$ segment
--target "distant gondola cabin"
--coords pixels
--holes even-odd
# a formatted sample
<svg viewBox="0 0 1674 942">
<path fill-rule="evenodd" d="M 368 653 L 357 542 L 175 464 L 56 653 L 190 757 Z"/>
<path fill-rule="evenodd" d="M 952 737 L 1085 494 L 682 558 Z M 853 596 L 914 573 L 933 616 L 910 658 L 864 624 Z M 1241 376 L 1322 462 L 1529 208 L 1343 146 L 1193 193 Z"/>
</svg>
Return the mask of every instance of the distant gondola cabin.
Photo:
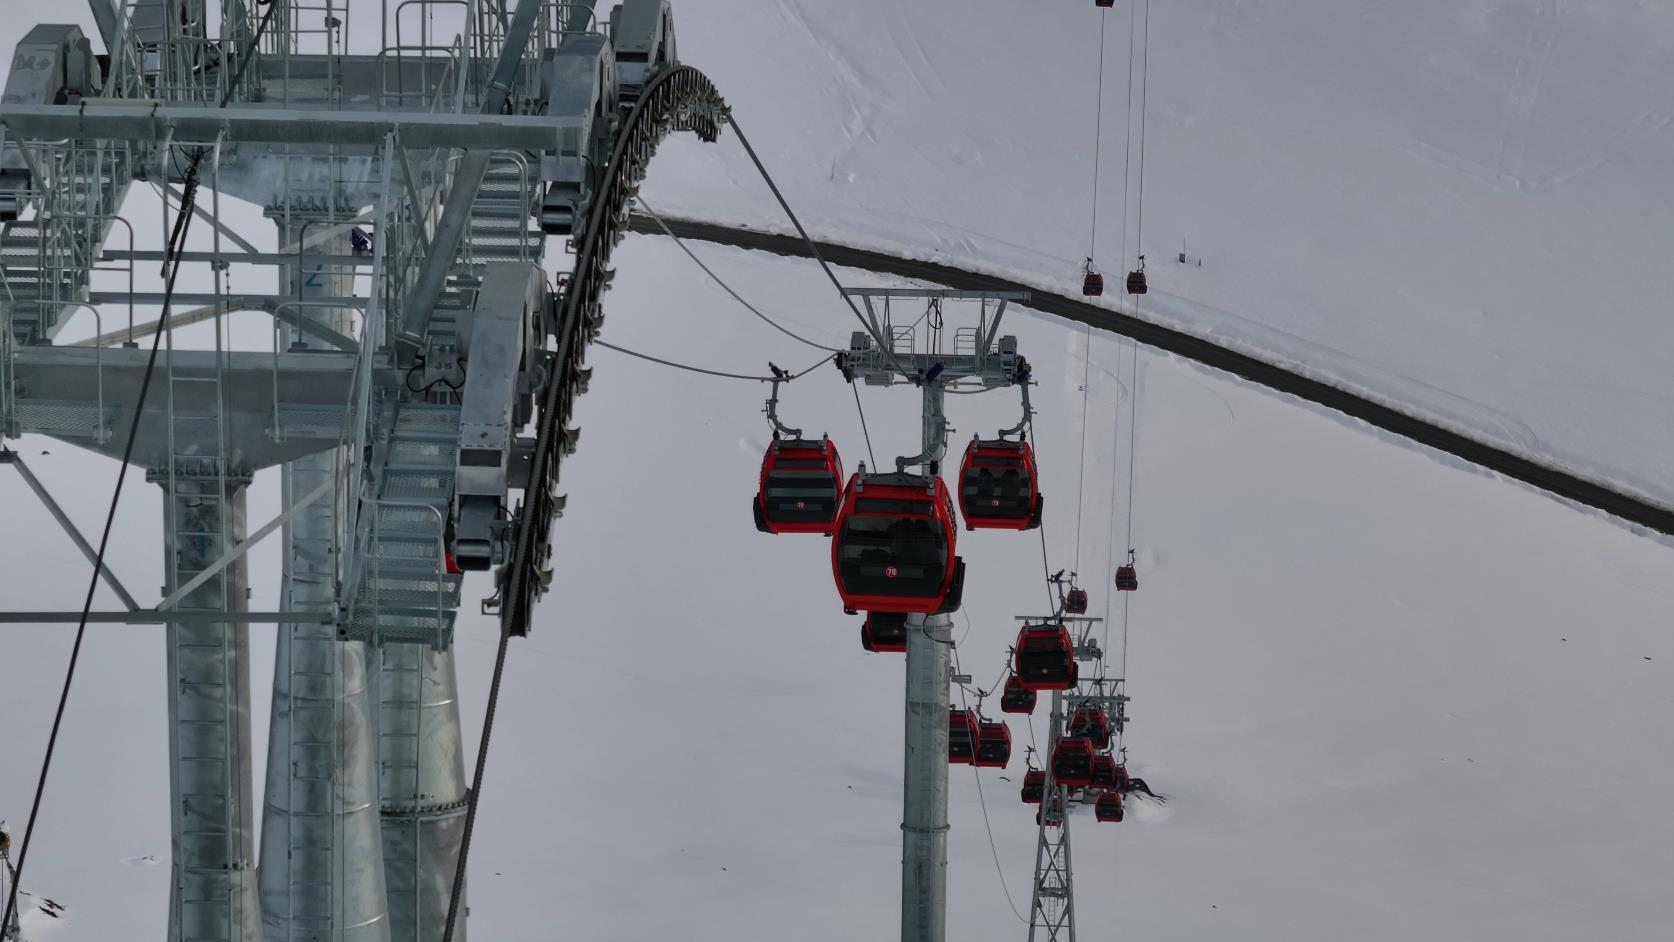
<svg viewBox="0 0 1674 942">
<path fill-rule="evenodd" d="M 1105 791 L 1100 795 L 1095 804 L 1095 815 L 1097 822 L 1118 823 L 1124 819 L 1123 796 L 1120 791 Z"/>
<path fill-rule="evenodd" d="M 1045 782 L 1045 770 L 1030 769 L 1024 774 L 1021 792 L 1021 799 L 1023 803 L 1040 804 L 1043 798 Z"/>
<path fill-rule="evenodd" d="M 980 747 L 980 722 L 975 711 L 950 708 L 948 723 L 949 742 L 948 751 L 948 760 L 950 764 L 974 764 Z"/>
<path fill-rule="evenodd" d="M 900 613 L 868 612 L 861 629 L 862 647 L 869 652 L 900 653 L 906 651 L 906 615 Z"/>
<path fill-rule="evenodd" d="M 1058 740 L 1054 746 L 1050 757 L 1053 780 L 1057 784 L 1073 787 L 1083 787 L 1091 784 L 1093 776 L 1094 752 L 1090 742 L 1083 738 L 1069 737 Z"/>
<path fill-rule="evenodd" d="M 977 753 L 975 763 L 978 767 L 1003 768 L 1008 765 L 1011 753 L 1011 737 L 1008 726 L 1002 721 L 984 721 L 980 722 Z"/>
<path fill-rule="evenodd" d="M 1014 674 L 1007 678 L 1001 697 L 1001 711 L 1006 713 L 1023 714 L 1032 714 L 1037 704 L 1037 695 L 1035 691 L 1024 686 Z"/>
<path fill-rule="evenodd" d="M 1025 625 L 1020 631 L 1014 650 L 1013 673 L 1023 687 L 1033 691 L 1070 689 L 1078 682 L 1078 665 L 1074 656 L 1074 646 L 1067 629 L 1062 624 Z"/>
<path fill-rule="evenodd" d="M 1111 726 L 1107 712 L 1102 706 L 1084 703 L 1076 706 L 1071 715 L 1068 725 L 1068 735 L 1087 737 L 1097 749 L 1109 748 L 1111 737 Z"/>
<path fill-rule="evenodd" d="M 1088 609 L 1088 594 L 1085 589 L 1071 588 L 1065 594 L 1064 609 L 1067 614 L 1076 615 L 1084 615 Z"/>
</svg>

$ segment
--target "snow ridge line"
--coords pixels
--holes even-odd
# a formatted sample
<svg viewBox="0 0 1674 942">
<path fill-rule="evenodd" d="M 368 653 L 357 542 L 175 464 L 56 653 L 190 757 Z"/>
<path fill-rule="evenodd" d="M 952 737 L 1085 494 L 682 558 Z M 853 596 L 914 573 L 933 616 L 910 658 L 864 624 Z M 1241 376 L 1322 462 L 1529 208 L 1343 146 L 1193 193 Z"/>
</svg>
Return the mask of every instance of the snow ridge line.
<svg viewBox="0 0 1674 942">
<path fill-rule="evenodd" d="M 1236 375 L 1249 382 L 1332 409 L 1379 429 L 1436 450 L 1561 498 L 1611 515 L 1626 522 L 1666 536 L 1674 536 L 1674 507 L 1561 468 L 1544 456 L 1524 453 L 1481 439 L 1427 417 L 1405 411 L 1361 394 L 1200 337 L 1119 311 L 996 276 L 879 251 L 815 240 L 820 253 L 832 264 L 883 274 L 923 280 L 959 290 L 1030 291 L 1033 299 L 1024 306 L 1108 331 L 1191 361 Z M 797 258 L 814 257 L 807 244 L 797 236 L 665 215 L 660 222 L 679 237 Z M 663 235 L 662 225 L 641 213 L 632 213 L 627 228 L 633 233 Z"/>
</svg>

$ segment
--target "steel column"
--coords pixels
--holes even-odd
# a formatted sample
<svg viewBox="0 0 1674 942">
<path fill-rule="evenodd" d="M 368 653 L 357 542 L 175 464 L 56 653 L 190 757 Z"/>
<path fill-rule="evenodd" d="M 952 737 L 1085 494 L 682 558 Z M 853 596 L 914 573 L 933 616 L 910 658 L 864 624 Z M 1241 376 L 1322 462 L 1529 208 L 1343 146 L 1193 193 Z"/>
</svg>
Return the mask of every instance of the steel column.
<svg viewBox="0 0 1674 942">
<path fill-rule="evenodd" d="M 173 942 L 258 942 L 261 938 L 256 887 L 252 786 L 248 626 L 228 623 L 169 623 L 166 628 L 170 724 L 172 861 L 169 939 Z M 247 478 L 219 477 L 195 478 L 175 475 L 173 492 L 165 491 L 165 578 L 171 590 L 214 562 L 230 542 L 244 538 Z M 186 596 L 180 609 L 238 610 L 246 607 L 248 562 L 242 558 Z"/>
<path fill-rule="evenodd" d="M 952 621 L 949 614 L 910 615 L 907 620 L 905 718 L 901 942 L 943 942 L 945 936 L 949 686 L 951 679 Z M 924 385 L 923 454 L 933 467 L 945 449 L 946 425 L 942 412 L 943 391 L 939 382 L 933 381 Z"/>
<path fill-rule="evenodd" d="M 467 793 L 453 651 L 437 651 L 421 645 L 401 644 L 382 647 L 378 674 L 380 783 L 383 855 L 388 893 L 392 942 L 435 942 L 442 938 L 463 834 Z M 464 942 L 466 922 L 460 919 L 452 939 Z"/>
<path fill-rule="evenodd" d="M 334 624 L 283 624 L 278 629 L 263 827 L 261 891 L 267 942 L 388 942 L 390 935 L 380 837 L 373 712 L 369 686 L 368 653 L 363 642 L 338 642 Z M 335 612 L 341 550 L 347 543 L 345 503 L 353 483 L 345 481 L 341 489 L 298 510 L 285 526 L 284 605 L 286 609 Z M 332 449 L 282 466 L 283 501 L 287 504 L 338 478 L 347 449 Z M 309 258 L 303 271 L 293 266 L 285 271 L 293 297 L 307 286 L 323 296 L 353 293 L 349 270 Z M 343 308 L 300 306 L 299 314 L 338 334 L 353 331 L 353 313 Z M 281 330 L 287 347 L 327 349 L 307 331 L 292 327 Z M 288 242 L 303 229 L 303 219 L 294 219 L 296 232 L 281 219 L 279 242 Z M 340 254 L 348 250 L 346 230 L 333 234 L 331 251 Z"/>
</svg>

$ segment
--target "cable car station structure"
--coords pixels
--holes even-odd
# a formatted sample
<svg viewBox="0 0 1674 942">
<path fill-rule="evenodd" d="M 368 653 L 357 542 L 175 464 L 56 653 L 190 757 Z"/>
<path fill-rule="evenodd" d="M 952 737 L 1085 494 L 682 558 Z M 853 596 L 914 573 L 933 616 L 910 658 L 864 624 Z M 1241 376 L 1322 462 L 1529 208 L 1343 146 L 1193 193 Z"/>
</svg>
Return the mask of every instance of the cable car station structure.
<svg viewBox="0 0 1674 942">
<path fill-rule="evenodd" d="M 588 386 L 587 350 L 601 328 L 612 251 L 628 230 L 628 209 L 659 142 L 676 131 L 713 143 L 732 114 L 708 78 L 678 61 L 670 0 L 625 0 L 602 18 L 586 0 L 199 0 L 90 0 L 104 53 L 76 26 L 38 25 L 18 44 L 0 101 L 0 462 L 15 469 L 125 607 L 122 611 L 0 612 L 0 623 L 158 624 L 167 649 L 171 843 L 170 942 L 411 942 L 465 938 L 465 873 L 476 800 L 466 774 L 451 641 L 466 571 L 491 571 L 501 635 L 489 719 L 510 639 L 530 632 L 534 606 L 552 583 L 551 545 L 562 462 L 579 444 L 571 407 Z M 863 644 L 906 654 L 901 938 L 944 940 L 952 624 L 965 574 L 954 547 L 958 528 L 1023 530 L 1039 526 L 1042 501 L 1029 443 L 1029 365 L 999 326 L 1013 293 L 842 288 L 842 297 L 865 326 L 835 358 L 848 381 L 921 390 L 921 451 L 844 480 L 835 446 L 781 425 L 769 400 L 775 435 L 752 507 L 760 530 L 831 536 L 833 573 L 846 608 L 867 611 Z M 80 533 L 20 455 L 2 443 L 25 434 L 42 434 L 120 461 L 163 490 L 163 588 L 158 602 L 143 603 L 102 564 L 105 542 Z M 1018 387 L 1023 420 L 966 448 L 954 495 L 940 478 L 948 441 L 945 394 Z M 266 778 L 260 805 L 254 798 L 249 625 L 278 626 Z M 278 610 L 248 611 L 249 548 L 277 533 L 284 561 Z M 1041 854 L 1035 900 L 1068 898 L 1068 828 L 1041 825 Z M 972 765 L 1002 765 L 1010 758 L 1010 730 L 973 712 L 966 728 Z M 260 251 L 223 213 L 222 196 L 258 206 L 276 228 L 277 251 Z M 280 468 L 282 513 L 252 529 L 245 492 L 258 470 Z M 234 348 L 224 318 L 257 310 L 273 320 L 268 349 Z M 161 195 L 163 226 L 148 236 L 124 215 L 131 191 Z M 567 239 L 574 266 L 553 284 L 543 270 L 547 236 Z M 943 302 L 977 302 L 976 325 L 946 328 Z M 92 325 L 92 340 L 56 343 L 68 321 Z M 158 264 L 164 290 L 137 290 L 135 273 Z M 1045 821 L 1064 793 L 1047 766 Z M 927 304 L 926 317 L 902 324 L 894 306 Z M 1065 685 L 1052 688 L 1055 745 Z M 475 774 L 480 783 L 491 726 L 485 724 Z"/>
</svg>

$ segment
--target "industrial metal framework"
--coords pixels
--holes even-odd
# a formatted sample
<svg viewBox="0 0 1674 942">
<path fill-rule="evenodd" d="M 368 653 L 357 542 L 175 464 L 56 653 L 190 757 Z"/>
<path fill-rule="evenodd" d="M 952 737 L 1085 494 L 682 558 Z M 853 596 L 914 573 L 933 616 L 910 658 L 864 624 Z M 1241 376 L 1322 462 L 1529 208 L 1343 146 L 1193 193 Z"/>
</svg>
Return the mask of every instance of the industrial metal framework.
<svg viewBox="0 0 1674 942">
<path fill-rule="evenodd" d="M 1043 765 L 1044 778 L 1027 939 L 1032 942 L 1038 938 L 1050 942 L 1073 942 L 1076 938 L 1069 806 L 1071 789 L 1054 781 L 1052 756 L 1069 720 L 1069 710 L 1074 706 L 1089 705 L 1103 708 L 1111 719 L 1117 737 L 1125 730 L 1127 696 L 1117 691 L 1122 681 L 1093 677 L 1082 680 L 1071 691 L 1054 690 L 1048 721 L 1049 732 Z M 1027 623 L 1059 622 L 1077 626 L 1073 632 L 1075 659 L 1085 662 L 1101 662 L 1104 654 L 1091 634 L 1092 627 L 1104 619 L 1055 613 L 1047 616 L 1016 616 L 1017 621 Z"/>
<path fill-rule="evenodd" d="M 570 406 L 587 385 L 586 348 L 599 329 L 612 249 L 627 230 L 627 204 L 660 140 L 677 129 L 715 140 L 727 107 L 704 75 L 678 63 L 669 0 L 626 0 L 603 19 L 583 0 L 282 0 L 91 0 L 105 54 L 75 26 L 37 25 L 18 45 L 0 102 L 0 439 L 38 433 L 132 463 L 164 490 L 164 598 L 144 607 L 107 574 L 129 612 L 94 612 L 88 620 L 162 623 L 168 652 L 172 847 L 170 940 L 395 942 L 444 938 L 468 804 L 451 640 L 465 570 L 493 570 L 503 635 L 526 635 L 534 602 L 547 589 L 559 462 L 577 443 Z M 248 625 L 279 622 L 261 844 L 255 847 Z M 246 612 L 248 547 L 277 530 L 285 546 L 280 612 Z M 255 473 L 279 466 L 284 513 L 251 531 L 244 494 Z M 125 217 L 132 189 L 158 192 L 165 208 L 155 242 Z M 263 252 L 241 232 L 232 198 L 257 207 L 277 228 L 277 250 Z M 234 348 L 228 318 L 257 310 L 273 319 L 266 349 Z M 555 285 L 541 268 L 546 235 L 568 237 L 576 267 Z M 1 450 L 91 560 L 95 554 L 17 455 Z M 92 341 L 53 343 L 69 322 L 91 323 Z M 209 230 L 190 247 L 170 234 L 197 219 Z M 77 621 L 75 613 L 12 613 L 8 620 Z M 243 284 L 275 275 L 272 287 L 233 291 L 234 271 Z"/>
<path fill-rule="evenodd" d="M 843 289 L 844 296 L 863 305 L 865 330 L 853 333 L 849 349 L 838 356 L 838 364 L 847 379 L 881 387 L 906 382 L 921 387 L 923 403 L 922 452 L 895 460 L 898 472 L 917 465 L 929 476 L 938 475 L 951 429 L 942 408 L 946 392 L 1020 386 L 1028 421 L 1029 364 L 1017 351 L 1016 337 L 998 335 L 1005 309 L 1011 300 L 1027 300 L 1027 293 L 966 292 L 940 289 Z M 951 613 L 906 616 L 905 737 L 903 780 L 901 939 L 905 942 L 942 942 L 946 934 L 946 862 L 948 779 L 948 722 L 953 644 Z M 977 301 L 981 310 L 976 325 L 956 328 L 948 335 L 940 308 L 945 300 Z M 925 315 L 903 325 L 893 317 L 893 301 L 924 301 L 929 307 Z"/>
</svg>

